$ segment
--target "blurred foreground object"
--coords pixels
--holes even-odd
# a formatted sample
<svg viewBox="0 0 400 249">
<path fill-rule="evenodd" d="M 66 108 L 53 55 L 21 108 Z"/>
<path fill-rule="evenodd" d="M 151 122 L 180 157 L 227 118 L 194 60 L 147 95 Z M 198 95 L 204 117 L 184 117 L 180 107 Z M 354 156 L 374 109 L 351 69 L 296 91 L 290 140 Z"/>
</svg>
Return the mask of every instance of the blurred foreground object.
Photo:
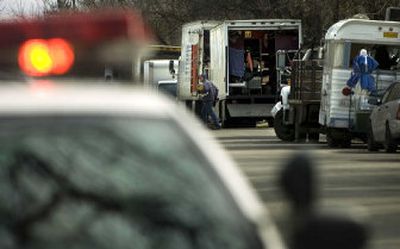
<svg viewBox="0 0 400 249">
<path fill-rule="evenodd" d="M 24 87 L 0 86 L 0 202 L 0 248 L 17 249 L 124 248 L 261 248 L 284 249 L 280 237 L 264 206 L 232 160 L 196 120 L 168 99 L 126 86 L 64 86 L 45 81 L 38 81 Z"/>
<path fill-rule="evenodd" d="M 289 241 L 289 248 L 294 249 L 335 249 L 339 248 L 344 249 L 359 249 L 366 248 L 369 232 L 365 223 L 359 220 L 348 211 L 346 215 L 334 211 L 326 212 L 317 205 L 317 190 L 319 187 L 317 183 L 317 178 L 313 161 L 308 153 L 303 151 L 292 156 L 284 167 L 281 174 L 280 183 L 283 191 L 291 205 L 292 218 L 288 222 L 286 229 L 288 234 L 287 238 Z"/>
<path fill-rule="evenodd" d="M 133 11 L 111 9 L 107 10 L 98 10 L 94 12 L 72 12 L 62 13 L 41 18 L 0 22 L 0 32 L 2 36 L 0 43 L 0 69 L 0 79 L 21 76 L 20 68 L 25 75 L 34 77 L 41 76 L 63 76 L 97 78 L 102 78 L 110 70 L 116 79 L 134 81 L 137 74 L 140 70 L 139 58 L 146 54 L 146 46 L 153 40 L 153 36 L 140 14 Z"/>
</svg>

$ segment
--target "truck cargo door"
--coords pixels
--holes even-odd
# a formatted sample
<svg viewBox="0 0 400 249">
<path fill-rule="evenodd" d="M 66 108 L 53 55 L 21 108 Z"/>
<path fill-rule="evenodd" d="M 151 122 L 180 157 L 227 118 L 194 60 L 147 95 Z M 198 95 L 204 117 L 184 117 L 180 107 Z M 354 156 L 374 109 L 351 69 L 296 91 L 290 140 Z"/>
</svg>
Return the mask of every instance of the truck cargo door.
<svg viewBox="0 0 400 249">
<path fill-rule="evenodd" d="M 219 89 L 219 97 L 221 100 L 226 98 L 227 95 L 229 95 L 229 87 L 227 87 L 227 76 L 228 60 L 226 51 L 228 47 L 227 29 L 225 25 L 218 25 L 210 30 L 210 64 L 211 62 L 210 78 Z"/>
</svg>

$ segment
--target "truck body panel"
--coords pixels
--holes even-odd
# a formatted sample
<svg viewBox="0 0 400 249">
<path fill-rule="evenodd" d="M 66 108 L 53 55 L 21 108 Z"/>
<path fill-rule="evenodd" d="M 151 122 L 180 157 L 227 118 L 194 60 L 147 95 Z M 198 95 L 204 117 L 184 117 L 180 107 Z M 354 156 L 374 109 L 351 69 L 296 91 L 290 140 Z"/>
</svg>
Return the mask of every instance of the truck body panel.
<svg viewBox="0 0 400 249">
<path fill-rule="evenodd" d="M 355 94 L 350 96 L 345 96 L 342 94 L 342 90 L 351 73 L 351 69 L 332 69 L 332 72 L 324 72 L 324 85 L 322 94 L 322 98 L 319 117 L 319 123 L 327 127 L 338 128 L 349 128 L 353 125 L 356 113 L 360 111 L 363 107 L 359 105 L 366 101 L 363 95 L 360 95 L 358 89 L 355 90 Z M 392 72 L 389 71 L 385 72 L 376 72 L 372 74 L 375 80 L 377 86 L 377 90 L 381 92 L 388 88 L 392 83 L 400 78 L 400 72 Z"/>
<path fill-rule="evenodd" d="M 226 26 L 222 25 L 218 25 L 218 26 L 214 28 L 211 32 L 210 37 L 210 65 L 211 65 L 209 73 L 209 77 L 213 82 L 219 89 L 219 97 L 221 100 L 226 98 L 227 95 L 229 95 L 229 89 L 226 83 L 227 71 L 227 67 L 226 63 L 227 59 L 227 54 L 226 43 L 222 41 L 228 40 Z"/>
<path fill-rule="evenodd" d="M 179 64 L 178 83 L 177 94 L 179 99 L 185 101 L 198 100 L 198 94 L 197 96 L 196 86 L 198 82 L 198 74 L 207 73 L 207 66 L 205 62 L 209 53 L 209 49 L 207 52 L 207 46 L 209 46 L 209 30 L 221 22 L 215 21 L 197 21 L 183 25 L 182 32 L 181 55 Z"/>
</svg>

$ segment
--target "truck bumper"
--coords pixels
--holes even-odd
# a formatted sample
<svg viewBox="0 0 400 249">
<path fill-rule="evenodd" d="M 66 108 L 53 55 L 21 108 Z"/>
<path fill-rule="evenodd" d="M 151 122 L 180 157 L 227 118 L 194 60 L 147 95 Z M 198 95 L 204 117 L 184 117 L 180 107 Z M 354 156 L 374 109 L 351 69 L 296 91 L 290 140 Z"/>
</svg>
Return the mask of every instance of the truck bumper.
<svg viewBox="0 0 400 249">
<path fill-rule="evenodd" d="M 227 104 L 227 108 L 231 117 L 270 117 L 272 116 L 271 111 L 273 108 L 273 104 Z"/>
</svg>

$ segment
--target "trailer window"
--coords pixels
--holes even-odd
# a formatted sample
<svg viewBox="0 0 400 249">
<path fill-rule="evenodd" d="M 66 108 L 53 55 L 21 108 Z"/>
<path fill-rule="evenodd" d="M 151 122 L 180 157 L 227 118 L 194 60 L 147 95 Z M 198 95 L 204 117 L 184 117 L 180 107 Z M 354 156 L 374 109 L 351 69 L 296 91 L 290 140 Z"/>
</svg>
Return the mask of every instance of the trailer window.
<svg viewBox="0 0 400 249">
<path fill-rule="evenodd" d="M 369 53 L 371 50 L 371 46 L 368 44 L 361 44 L 353 43 L 351 44 L 350 57 L 348 58 L 349 60 L 349 67 L 352 67 L 353 65 L 353 61 L 356 56 L 359 55 L 361 49 L 366 49 Z"/>
<path fill-rule="evenodd" d="M 354 58 L 359 54 L 361 49 L 366 49 L 371 56 L 379 63 L 378 69 L 383 70 L 399 70 L 400 46 L 396 46 L 380 44 L 368 44 L 352 43 L 351 46 L 349 61 L 349 67 L 351 67 L 353 63 Z"/>
<path fill-rule="evenodd" d="M 397 46 L 383 45 L 378 44 L 373 46 L 371 50 L 371 54 L 379 64 L 379 69 L 384 70 L 399 70 L 399 62 L 400 50 L 400 46 Z"/>
<path fill-rule="evenodd" d="M 331 50 L 333 58 L 333 67 L 336 68 L 343 68 L 345 63 L 344 62 L 344 47 L 345 49 L 344 43 L 333 43 L 332 46 L 332 50 Z"/>
</svg>

